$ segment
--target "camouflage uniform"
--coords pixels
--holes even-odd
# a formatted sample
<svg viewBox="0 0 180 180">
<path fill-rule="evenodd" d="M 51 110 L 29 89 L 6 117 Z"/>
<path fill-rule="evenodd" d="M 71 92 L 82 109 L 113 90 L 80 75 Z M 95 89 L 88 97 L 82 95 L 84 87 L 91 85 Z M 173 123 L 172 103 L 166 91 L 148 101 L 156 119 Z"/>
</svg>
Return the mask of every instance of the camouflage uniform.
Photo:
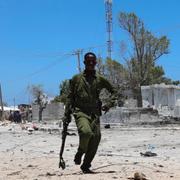
<svg viewBox="0 0 180 180">
<path fill-rule="evenodd" d="M 89 168 L 94 157 L 96 153 L 101 137 L 100 127 L 100 123 L 99 118 L 101 114 L 101 102 L 99 98 L 100 93 L 103 88 L 107 89 L 111 94 L 111 96 L 106 106 L 110 107 L 114 106 L 115 100 L 115 96 L 114 89 L 110 83 L 103 77 L 99 75 L 98 76 L 94 70 L 94 74 L 88 77 L 85 72 L 74 76 L 70 81 L 70 90 L 67 101 L 65 111 L 65 117 L 73 113 L 77 127 L 79 135 L 79 143 L 78 152 L 85 153 L 84 161 L 82 166 Z"/>
</svg>

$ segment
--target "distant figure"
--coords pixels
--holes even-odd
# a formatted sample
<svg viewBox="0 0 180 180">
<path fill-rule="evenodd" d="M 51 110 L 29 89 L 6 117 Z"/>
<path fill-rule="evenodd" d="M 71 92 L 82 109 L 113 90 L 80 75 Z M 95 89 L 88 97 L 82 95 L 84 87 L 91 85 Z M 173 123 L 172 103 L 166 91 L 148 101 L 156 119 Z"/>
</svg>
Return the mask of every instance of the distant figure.
<svg viewBox="0 0 180 180">
<path fill-rule="evenodd" d="M 105 78 L 100 75 L 96 73 L 95 68 L 96 63 L 97 63 L 95 54 L 91 52 L 85 54 L 84 59 L 85 68 L 84 72 L 76 75 L 70 80 L 70 88 L 65 110 L 63 125 L 65 128 L 70 123 L 71 119 L 71 114 L 73 114 L 75 119 L 79 135 L 79 145 L 78 150 L 75 156 L 74 161 L 76 165 L 80 165 L 82 156 L 84 155 L 84 159 L 82 164 L 81 169 L 83 173 L 94 173 L 90 169 L 92 160 L 93 160 L 97 150 L 101 138 L 100 125 L 100 121 L 99 117 L 101 116 L 101 110 L 108 112 L 109 108 L 115 105 L 115 91 L 111 84 Z M 107 89 L 111 94 L 111 96 L 107 104 L 103 106 L 101 101 L 99 97 L 100 93 L 103 88 Z"/>
<path fill-rule="evenodd" d="M 13 119 L 15 123 L 21 123 L 21 116 L 19 111 L 14 111 L 13 115 Z"/>
<path fill-rule="evenodd" d="M 21 106 L 20 108 L 20 112 L 21 118 L 22 123 L 26 123 L 27 117 L 27 112 L 24 107 Z"/>
<path fill-rule="evenodd" d="M 11 110 L 10 109 L 9 118 L 8 117 L 9 121 L 13 122 L 14 120 L 13 115 L 13 111 Z"/>
<path fill-rule="evenodd" d="M 27 118 L 28 116 L 27 120 L 28 118 L 28 122 L 32 122 L 32 110 L 29 110 L 27 113 Z"/>
</svg>

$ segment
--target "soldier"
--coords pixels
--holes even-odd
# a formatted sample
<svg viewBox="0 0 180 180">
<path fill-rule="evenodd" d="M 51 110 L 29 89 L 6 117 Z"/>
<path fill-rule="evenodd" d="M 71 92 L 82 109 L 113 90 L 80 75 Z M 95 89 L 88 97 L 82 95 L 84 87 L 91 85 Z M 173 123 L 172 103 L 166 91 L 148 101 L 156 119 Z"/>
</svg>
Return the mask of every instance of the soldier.
<svg viewBox="0 0 180 180">
<path fill-rule="evenodd" d="M 71 114 L 75 115 L 74 116 L 78 131 L 79 137 L 79 145 L 78 150 L 75 156 L 74 161 L 76 165 L 80 165 L 82 156 L 84 155 L 83 162 L 81 166 L 82 173 L 94 173 L 89 168 L 91 167 L 91 163 L 96 153 L 101 137 L 100 126 L 100 122 L 101 110 L 108 112 L 109 108 L 115 105 L 115 93 L 114 89 L 110 83 L 103 77 L 97 74 L 95 70 L 96 63 L 96 56 L 93 52 L 89 52 L 85 54 L 84 59 L 85 68 L 84 72 L 76 75 L 70 80 L 70 89 L 65 108 L 65 111 L 63 123 L 67 127 L 71 120 Z M 111 94 L 110 99 L 106 105 L 101 106 L 102 104 L 99 97 L 100 93 L 103 88 L 107 89 Z"/>
</svg>

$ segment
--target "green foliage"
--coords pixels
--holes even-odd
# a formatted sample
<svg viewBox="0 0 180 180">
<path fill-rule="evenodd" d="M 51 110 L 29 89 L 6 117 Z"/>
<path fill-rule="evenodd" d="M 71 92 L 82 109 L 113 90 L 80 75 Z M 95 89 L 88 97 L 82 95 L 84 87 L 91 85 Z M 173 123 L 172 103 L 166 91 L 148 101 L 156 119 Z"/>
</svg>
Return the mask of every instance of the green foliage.
<svg viewBox="0 0 180 180">
<path fill-rule="evenodd" d="M 100 57 L 98 57 L 97 60 L 96 70 L 99 74 L 104 75 L 105 67 L 103 63 L 103 59 Z"/>
<path fill-rule="evenodd" d="M 163 82 L 164 71 L 162 66 L 152 66 L 150 70 L 149 76 L 146 78 L 146 83 L 145 81 L 144 85 L 156 84 L 159 84 Z"/>
<path fill-rule="evenodd" d="M 138 101 L 138 106 L 142 106 L 142 100 L 140 88 L 143 85 L 148 85 L 153 83 L 157 83 L 161 81 L 163 77 L 164 73 L 163 68 L 155 65 L 156 60 L 157 60 L 163 55 L 168 53 L 169 41 L 166 36 L 159 37 L 159 38 L 154 36 L 150 31 L 146 30 L 143 21 L 137 17 L 134 13 L 120 13 L 119 15 L 119 19 L 120 27 L 126 31 L 131 39 L 133 46 L 130 58 L 129 57 L 127 61 L 127 65 L 128 77 L 129 85 L 134 92 L 136 93 Z"/>
<path fill-rule="evenodd" d="M 60 95 L 55 97 L 53 101 L 54 102 L 61 102 L 65 104 L 66 102 L 69 90 L 69 80 L 65 80 L 60 84 L 59 89 L 60 87 L 60 94 L 59 92 Z"/>
<path fill-rule="evenodd" d="M 105 68 L 104 67 L 105 71 L 104 74 L 107 79 L 110 80 L 111 83 L 116 87 L 122 86 L 123 82 L 124 84 L 125 78 L 127 76 L 127 72 L 125 68 L 124 69 L 123 65 L 118 62 L 119 61 L 108 59 L 110 58 L 107 58 L 104 66 Z"/>
<path fill-rule="evenodd" d="M 56 97 L 50 102 L 56 103 L 61 102 L 61 99 L 59 95 L 58 96 L 54 96 Z"/>
<path fill-rule="evenodd" d="M 165 77 L 162 78 L 162 83 L 173 85 L 180 85 L 180 81 L 179 80 L 175 81 L 169 78 Z"/>
<path fill-rule="evenodd" d="M 176 81 L 172 81 L 172 84 L 175 85 L 179 85 L 180 83 L 180 81 L 178 80 Z"/>
<path fill-rule="evenodd" d="M 127 74 L 126 70 L 123 65 L 118 62 L 118 61 L 107 58 L 104 64 L 102 64 L 103 68 L 103 74 L 111 83 L 116 89 L 118 98 L 118 104 L 122 104 L 123 99 L 123 90 L 125 89 L 124 87 L 126 84 L 126 78 Z M 110 94 L 105 90 L 103 90 L 100 95 L 101 101 L 102 99 L 103 104 L 106 104 L 109 99 L 110 98 L 108 98 Z"/>
</svg>

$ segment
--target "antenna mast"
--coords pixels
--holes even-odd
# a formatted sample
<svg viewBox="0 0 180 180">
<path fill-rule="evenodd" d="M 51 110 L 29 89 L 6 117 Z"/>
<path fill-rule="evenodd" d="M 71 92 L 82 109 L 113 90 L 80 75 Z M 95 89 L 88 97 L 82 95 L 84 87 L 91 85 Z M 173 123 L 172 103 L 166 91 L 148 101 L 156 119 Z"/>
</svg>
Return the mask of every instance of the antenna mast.
<svg viewBox="0 0 180 180">
<path fill-rule="evenodd" d="M 112 59 L 111 58 L 112 52 L 112 0 L 105 0 L 105 4 L 106 16 L 106 25 L 108 37 L 107 42 L 107 48 L 108 58 Z"/>
</svg>

